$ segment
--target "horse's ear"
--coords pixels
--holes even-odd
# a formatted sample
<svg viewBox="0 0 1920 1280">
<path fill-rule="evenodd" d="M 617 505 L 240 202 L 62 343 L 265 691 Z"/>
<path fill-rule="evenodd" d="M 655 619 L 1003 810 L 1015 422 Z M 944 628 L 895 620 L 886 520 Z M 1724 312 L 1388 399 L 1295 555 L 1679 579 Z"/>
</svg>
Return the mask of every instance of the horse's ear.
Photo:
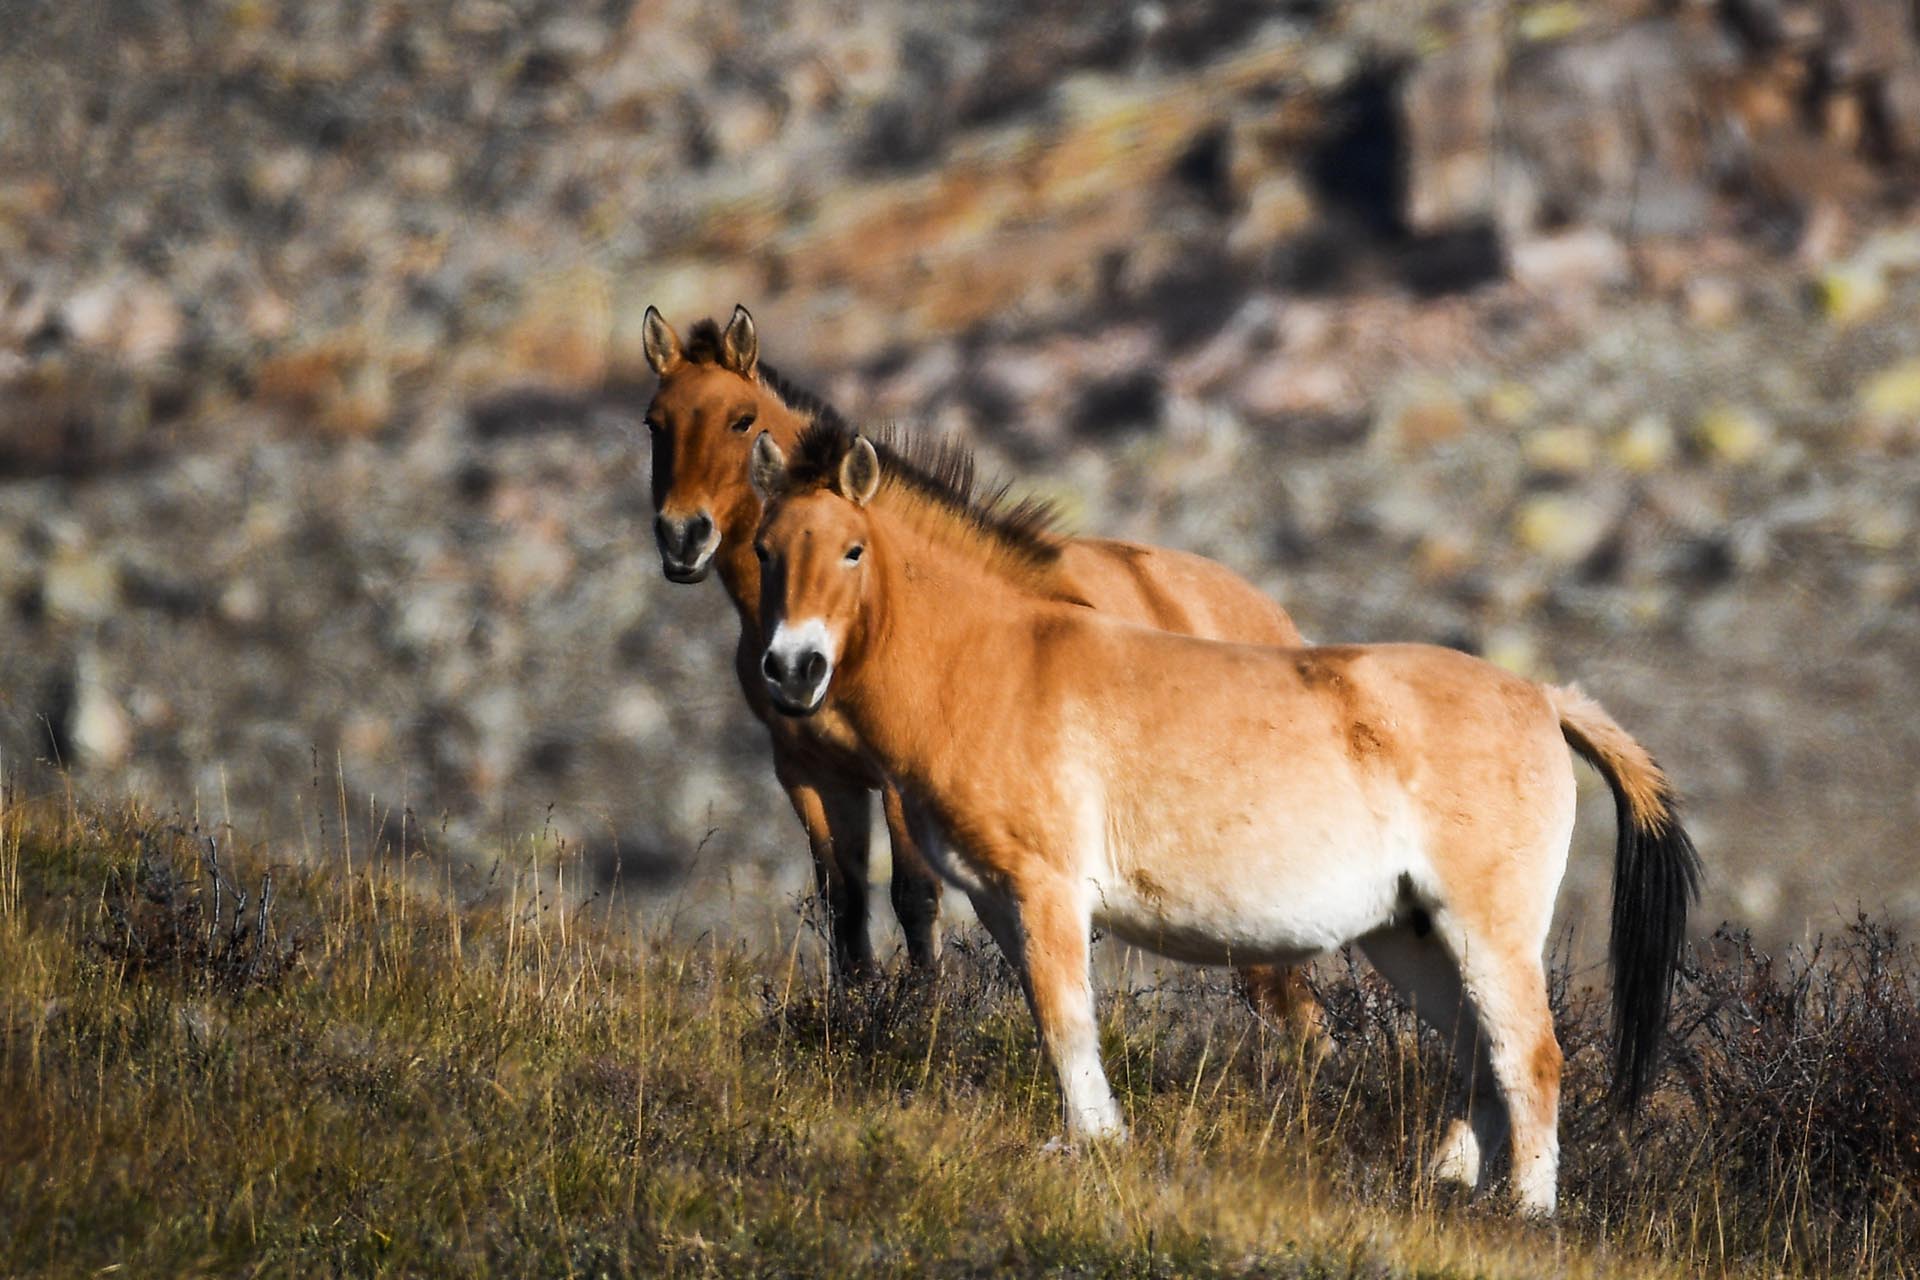
<svg viewBox="0 0 1920 1280">
<path fill-rule="evenodd" d="M 764 500 L 770 500 L 778 495 L 784 483 L 787 467 L 785 455 L 773 440 L 770 432 L 762 431 L 756 439 L 752 451 L 750 465 L 750 479 L 753 487 Z"/>
<path fill-rule="evenodd" d="M 857 505 L 864 506 L 871 500 L 878 488 L 881 477 L 881 465 L 873 445 L 863 436 L 857 438 L 842 460 L 838 479 L 840 492 Z"/>
<path fill-rule="evenodd" d="M 648 363 L 657 375 L 664 377 L 673 372 L 683 362 L 683 353 L 678 337 L 656 308 L 649 305 L 643 319 L 643 348 Z"/>
<path fill-rule="evenodd" d="M 744 377 L 752 377 L 756 367 L 758 350 L 757 335 L 752 317 L 744 306 L 738 304 L 721 338 L 721 364 Z"/>
</svg>

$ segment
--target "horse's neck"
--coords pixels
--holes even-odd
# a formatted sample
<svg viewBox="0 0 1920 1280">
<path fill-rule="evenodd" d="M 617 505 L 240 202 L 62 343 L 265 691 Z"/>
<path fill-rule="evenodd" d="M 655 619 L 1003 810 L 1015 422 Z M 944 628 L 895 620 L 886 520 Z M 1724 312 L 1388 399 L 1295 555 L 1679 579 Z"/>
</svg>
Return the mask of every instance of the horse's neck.
<svg viewBox="0 0 1920 1280">
<path fill-rule="evenodd" d="M 969 757 L 973 739 L 994 731 L 989 718 L 973 711 L 988 685 L 1015 675 L 1025 664 L 1008 664 L 1025 618 L 1040 602 L 967 554 L 893 520 L 883 526 L 886 546 L 876 564 L 881 576 L 869 607 L 857 674 L 844 700 L 849 721 L 884 771 L 913 785 L 938 788 L 955 760 Z"/>
<path fill-rule="evenodd" d="M 753 549 L 753 539 L 757 529 L 757 508 L 754 521 L 737 520 L 722 532 L 722 543 L 715 557 L 719 576 L 739 619 L 743 635 L 757 638 L 760 633 L 760 574 L 758 561 Z"/>
</svg>

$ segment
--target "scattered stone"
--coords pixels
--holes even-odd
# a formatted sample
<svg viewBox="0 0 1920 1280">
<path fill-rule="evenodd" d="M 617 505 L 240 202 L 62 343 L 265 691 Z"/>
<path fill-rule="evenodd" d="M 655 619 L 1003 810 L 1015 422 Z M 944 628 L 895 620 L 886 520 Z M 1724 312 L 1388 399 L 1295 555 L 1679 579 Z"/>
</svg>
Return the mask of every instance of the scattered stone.
<svg viewBox="0 0 1920 1280">
<path fill-rule="evenodd" d="M 1664 414 L 1650 411 L 1638 415 L 1621 430 L 1612 441 L 1611 450 L 1614 459 L 1627 470 L 1642 474 L 1660 471 L 1669 465 L 1677 453 L 1677 442 L 1671 422 Z"/>
<path fill-rule="evenodd" d="M 117 565 L 107 557 L 79 547 L 61 547 L 48 561 L 42 584 L 42 600 L 49 613 L 60 621 L 86 623 L 99 622 L 113 615 L 121 605 L 121 583 Z"/>
<path fill-rule="evenodd" d="M 1530 5 L 1521 11 L 1517 31 L 1522 40 L 1532 42 L 1559 40 L 1575 34 L 1587 28 L 1592 17 L 1588 7 L 1566 0 L 1546 0 L 1546 2 Z"/>
<path fill-rule="evenodd" d="M 1592 429 L 1583 425 L 1574 424 L 1551 427 L 1536 431 L 1527 436 L 1522 447 L 1523 458 L 1535 471 L 1555 475 L 1568 476 L 1577 475 L 1591 469 L 1598 451 L 1596 438 Z"/>
<path fill-rule="evenodd" d="M 172 354 L 184 338 L 185 324 L 181 313 L 164 287 L 145 279 L 113 278 L 94 283 L 75 293 L 62 308 L 62 321 L 79 345 L 111 354 L 135 367 L 160 361 Z"/>
<path fill-rule="evenodd" d="M 1557 294 L 1569 291 L 1586 293 L 1627 283 L 1631 274 L 1631 261 L 1625 248 L 1615 236 L 1598 227 L 1586 227 L 1548 236 L 1535 237 L 1514 244 L 1509 251 L 1513 278 L 1540 293 Z"/>
<path fill-rule="evenodd" d="M 1719 329 L 1737 319 L 1742 300 L 1740 287 L 1734 282 L 1719 276 L 1700 276 L 1689 280 L 1684 287 L 1684 305 L 1688 319 L 1694 324 L 1706 329 Z"/>
<path fill-rule="evenodd" d="M 1421 541 L 1416 554 L 1416 564 L 1422 576 L 1430 581 L 1447 581 L 1457 578 L 1472 568 L 1476 560 L 1477 548 L 1473 538 L 1463 528 L 1437 530 L 1429 534 Z"/>
<path fill-rule="evenodd" d="M 249 578 L 238 577 L 228 583 L 218 597 L 217 606 L 220 616 L 230 623 L 239 626 L 252 626 L 262 621 L 266 614 L 267 604 L 265 596 L 256 582 Z"/>
<path fill-rule="evenodd" d="M 589 60 L 599 55 L 607 45 L 610 33 L 603 22 L 582 14 L 571 14 L 553 17 L 540 26 L 537 38 L 537 51 L 569 67 Z"/>
<path fill-rule="evenodd" d="M 1500 426 L 1511 428 L 1520 426 L 1533 416 L 1539 406 L 1539 397 L 1529 385 L 1517 381 L 1507 380 L 1495 384 L 1481 398 L 1481 411 L 1488 420 Z"/>
<path fill-rule="evenodd" d="M 1236 385 L 1231 396 L 1234 407 L 1250 419 L 1269 421 L 1304 415 L 1329 415 L 1356 412 L 1364 403 L 1364 395 L 1355 385 L 1349 370 L 1336 360 L 1298 360 L 1276 357 L 1256 363 Z"/>
<path fill-rule="evenodd" d="M 133 722 L 106 681 L 97 655 L 89 648 L 82 651 L 76 663 L 74 703 L 67 737 L 82 764 L 91 769 L 102 771 L 114 770 L 125 764 L 131 752 L 134 740 Z"/>
<path fill-rule="evenodd" d="M 670 729 L 670 717 L 659 699 L 647 685 L 631 683 L 624 686 L 607 707 L 609 728 L 621 737 L 644 744 Z"/>
<path fill-rule="evenodd" d="M 399 157 L 395 164 L 395 175 L 401 188 L 412 197 L 429 199 L 444 195 L 452 186 L 457 175 L 454 158 L 443 149 L 421 147 L 407 151 Z"/>
<path fill-rule="evenodd" d="M 510 538 L 497 554 L 492 567 L 494 583 L 503 600 L 510 604 L 525 602 L 536 595 L 549 595 L 562 589 L 572 574 L 574 563 L 573 556 L 564 543 L 555 538 L 528 534 Z"/>
<path fill-rule="evenodd" d="M 612 332 L 612 286 L 603 271 L 584 265 L 536 278 L 518 318 L 504 336 L 503 345 L 511 367 L 524 377 L 551 388 L 576 388 L 598 386 L 607 374 Z"/>
<path fill-rule="evenodd" d="M 1597 550 L 1609 533 L 1613 522 L 1608 510 L 1592 498 L 1579 493 L 1550 493 L 1535 496 L 1525 501 L 1518 511 L 1515 527 L 1519 543 L 1528 550 L 1558 564 L 1571 565 L 1584 561 Z"/>
<path fill-rule="evenodd" d="M 1524 629 L 1510 626 L 1496 629 L 1487 638 L 1482 650 L 1485 660 L 1514 673 L 1533 680 L 1551 680 L 1554 674 L 1545 660 L 1536 637 Z"/>
<path fill-rule="evenodd" d="M 1312 195 L 1297 175 L 1282 173 L 1263 177 L 1248 192 L 1245 211 L 1228 232 L 1228 249 L 1235 257 L 1245 259 L 1257 257 L 1289 238 L 1305 231 L 1317 216 L 1318 210 Z"/>
<path fill-rule="evenodd" d="M 1373 438 L 1376 444 L 1403 455 L 1418 454 L 1459 439 L 1471 428 L 1472 416 L 1466 402 L 1452 386 L 1435 379 L 1421 379 L 1388 395 L 1373 428 Z"/>
<path fill-rule="evenodd" d="M 1853 511 L 1849 520 L 1852 539 L 1872 552 L 1891 552 L 1903 544 L 1912 529 L 1913 515 L 1908 511 L 1884 505 L 1869 505 Z"/>
<path fill-rule="evenodd" d="M 1735 892 L 1735 900 L 1740 910 L 1750 918 L 1772 918 L 1779 910 L 1783 890 L 1778 876 L 1770 871 L 1758 870 L 1739 875 Z"/>
<path fill-rule="evenodd" d="M 1823 311 L 1833 323 L 1842 327 L 1851 326 L 1879 311 L 1886 304 L 1890 292 L 1884 271 L 1877 262 L 1856 259 L 1831 267 L 1819 277 L 1817 292 Z"/>
<path fill-rule="evenodd" d="M 1881 432 L 1896 431 L 1920 432 L 1920 357 L 1887 367 L 1871 377 L 1859 391 L 1859 409 L 1872 427 Z"/>
<path fill-rule="evenodd" d="M 1747 406 L 1723 403 L 1708 407 L 1695 423 L 1694 438 L 1708 455 L 1718 460 L 1736 465 L 1754 462 L 1774 443 L 1774 431 L 1771 423 L 1756 410 Z"/>
</svg>

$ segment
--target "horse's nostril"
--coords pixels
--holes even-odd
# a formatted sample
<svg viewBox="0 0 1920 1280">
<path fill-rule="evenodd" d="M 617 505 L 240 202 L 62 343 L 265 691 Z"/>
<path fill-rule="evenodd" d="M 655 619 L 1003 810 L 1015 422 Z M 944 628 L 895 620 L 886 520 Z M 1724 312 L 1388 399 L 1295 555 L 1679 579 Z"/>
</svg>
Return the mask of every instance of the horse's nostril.
<svg viewBox="0 0 1920 1280">
<path fill-rule="evenodd" d="M 762 671 L 766 678 L 777 683 L 783 679 L 781 663 L 775 652 L 769 650 L 763 656 Z"/>
<path fill-rule="evenodd" d="M 684 548 L 688 551 L 696 550 L 706 542 L 713 529 L 712 520 L 704 511 L 692 517 L 687 523 L 682 536 Z"/>
<path fill-rule="evenodd" d="M 826 668 L 826 660 L 824 655 L 816 650 L 807 656 L 805 667 L 805 674 L 807 681 L 811 684 L 816 684 L 824 677 Z"/>
<path fill-rule="evenodd" d="M 654 524 L 654 530 L 658 543 L 664 547 L 672 547 L 674 542 L 673 527 L 666 517 L 657 515 Z"/>
</svg>

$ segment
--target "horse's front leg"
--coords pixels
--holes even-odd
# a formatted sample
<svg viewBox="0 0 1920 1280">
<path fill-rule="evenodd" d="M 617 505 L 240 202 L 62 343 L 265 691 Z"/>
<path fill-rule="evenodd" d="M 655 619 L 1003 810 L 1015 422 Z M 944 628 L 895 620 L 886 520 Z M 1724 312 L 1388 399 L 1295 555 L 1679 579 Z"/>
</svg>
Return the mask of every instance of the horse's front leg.
<svg viewBox="0 0 1920 1280">
<path fill-rule="evenodd" d="M 870 848 L 871 812 L 870 793 L 863 781 L 851 779 L 814 767 L 776 746 L 775 755 L 776 773 L 805 829 L 814 863 L 816 887 L 825 904 L 829 919 L 832 971 L 837 982 L 861 981 L 872 974 L 872 950 L 868 932 L 867 867 Z"/>
<path fill-rule="evenodd" d="M 901 796 L 893 786 L 883 788 L 883 809 L 892 849 L 890 896 L 896 916 L 902 926 L 911 963 L 916 969 L 929 972 L 937 970 L 941 954 L 940 907 L 942 884 L 923 856 L 912 833 Z"/>
<path fill-rule="evenodd" d="M 1018 971 L 1036 1023 L 1042 1048 L 1059 1078 L 1068 1142 L 1124 1140 L 1127 1131 L 1101 1065 L 1090 970 L 1091 918 L 1088 908 L 1063 880 L 1050 877 L 1005 896 L 988 891 L 973 895 L 977 912 Z"/>
</svg>

